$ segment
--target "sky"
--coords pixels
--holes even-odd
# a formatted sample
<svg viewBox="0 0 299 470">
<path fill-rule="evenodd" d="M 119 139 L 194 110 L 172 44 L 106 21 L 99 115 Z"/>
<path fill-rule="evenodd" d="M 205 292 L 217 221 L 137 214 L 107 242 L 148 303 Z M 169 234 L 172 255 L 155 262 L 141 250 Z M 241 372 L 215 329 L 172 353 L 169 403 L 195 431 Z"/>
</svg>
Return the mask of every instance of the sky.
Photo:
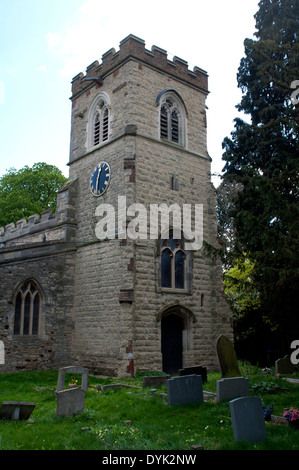
<svg viewBox="0 0 299 470">
<path fill-rule="evenodd" d="M 212 159 L 213 182 L 217 187 L 224 164 L 222 157 L 222 140 L 234 130 L 233 120 L 238 116 L 242 117 L 235 108 L 241 98 L 241 92 L 238 88 L 236 77 L 241 59 L 244 55 L 244 38 L 254 38 L 255 26 L 254 14 L 258 11 L 258 0 L 170 0 L 153 0 L 149 2 L 116 0 L 112 2 L 101 0 L 0 0 L 0 177 L 11 168 L 19 169 L 27 165 L 31 167 L 34 163 L 43 162 L 57 166 L 68 177 L 71 111 L 71 82 L 73 77 L 87 68 L 95 60 L 101 61 L 102 55 L 110 49 L 119 50 L 119 43 L 131 33 L 145 41 L 145 47 L 149 50 L 155 45 L 167 51 L 170 61 L 174 55 L 187 61 L 190 70 L 197 66 L 207 71 L 209 78 L 209 94 L 207 99 L 208 151 Z"/>
</svg>

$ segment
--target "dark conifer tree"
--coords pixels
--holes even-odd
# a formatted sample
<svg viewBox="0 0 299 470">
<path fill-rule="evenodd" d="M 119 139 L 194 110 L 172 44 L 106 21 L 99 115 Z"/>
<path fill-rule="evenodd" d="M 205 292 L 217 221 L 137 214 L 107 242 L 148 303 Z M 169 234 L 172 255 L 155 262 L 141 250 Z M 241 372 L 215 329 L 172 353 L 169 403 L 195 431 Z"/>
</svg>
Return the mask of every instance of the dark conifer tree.
<svg viewBox="0 0 299 470">
<path fill-rule="evenodd" d="M 278 355 L 290 353 L 290 345 L 292 341 L 299 338 L 299 320 L 298 307 L 299 285 L 299 176 L 298 172 L 299 152 L 298 140 L 299 120 L 299 0 L 261 0 L 256 15 L 256 40 L 248 39 L 244 40 L 245 54 L 241 61 L 237 76 L 238 85 L 242 91 L 242 99 L 237 109 L 249 116 L 248 122 L 236 117 L 234 131 L 223 141 L 224 181 L 232 181 L 241 187 L 231 214 L 234 220 L 235 240 L 235 254 L 239 259 L 242 255 L 248 257 L 254 264 L 254 287 L 258 289 L 262 306 L 261 311 L 264 323 L 269 325 L 268 347 L 275 348 Z"/>
</svg>

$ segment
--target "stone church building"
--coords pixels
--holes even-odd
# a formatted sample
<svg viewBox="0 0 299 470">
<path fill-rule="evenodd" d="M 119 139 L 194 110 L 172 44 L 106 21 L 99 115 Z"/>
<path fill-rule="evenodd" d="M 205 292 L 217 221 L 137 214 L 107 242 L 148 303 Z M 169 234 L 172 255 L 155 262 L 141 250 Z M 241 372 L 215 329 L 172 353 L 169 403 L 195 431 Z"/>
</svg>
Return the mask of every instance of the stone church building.
<svg viewBox="0 0 299 470">
<path fill-rule="evenodd" d="M 121 41 L 118 51 L 111 49 L 72 80 L 72 102 L 69 180 L 58 192 L 56 213 L 48 210 L 0 229 L 0 337 L 5 349 L 5 363 L 0 366 L 0 371 L 56 368 L 68 365 L 81 365 L 95 373 L 119 376 L 132 375 L 138 370 L 163 370 L 171 374 L 185 366 L 202 365 L 211 370 L 219 369 L 216 347 L 217 336 L 224 334 L 232 339 L 232 314 L 223 294 L 221 261 L 207 251 L 206 246 L 220 248 L 217 236 L 215 190 L 211 182 L 211 161 L 207 149 L 206 99 L 208 92 L 208 73 L 197 67 L 190 71 L 187 62 L 177 57 L 169 61 L 166 51 L 156 46 L 147 51 L 143 39 L 130 35 Z M 161 207 L 191 207 L 191 222 L 196 229 L 195 207 L 202 207 L 202 246 L 190 248 L 184 228 L 169 209 L 169 231 L 162 231 L 165 213 L 159 212 L 156 226 L 149 214 Z"/>
</svg>

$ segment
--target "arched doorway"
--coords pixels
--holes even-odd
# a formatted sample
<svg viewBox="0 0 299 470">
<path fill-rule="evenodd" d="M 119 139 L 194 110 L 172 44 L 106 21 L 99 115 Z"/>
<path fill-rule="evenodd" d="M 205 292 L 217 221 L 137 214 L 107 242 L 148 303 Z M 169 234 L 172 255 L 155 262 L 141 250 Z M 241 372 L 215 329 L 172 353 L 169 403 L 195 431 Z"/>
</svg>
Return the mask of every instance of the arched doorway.
<svg viewBox="0 0 299 470">
<path fill-rule="evenodd" d="M 162 316 L 161 323 L 161 341 L 162 363 L 163 371 L 169 374 L 177 373 L 182 367 L 183 361 L 183 339 L 184 319 L 179 315 L 172 313 Z"/>
</svg>

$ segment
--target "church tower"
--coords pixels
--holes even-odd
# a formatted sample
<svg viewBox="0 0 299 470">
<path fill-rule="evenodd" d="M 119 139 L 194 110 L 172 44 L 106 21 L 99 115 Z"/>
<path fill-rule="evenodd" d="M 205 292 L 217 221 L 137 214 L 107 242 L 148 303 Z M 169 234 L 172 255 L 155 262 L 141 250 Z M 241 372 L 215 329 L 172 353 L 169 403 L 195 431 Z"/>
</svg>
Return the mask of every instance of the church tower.
<svg viewBox="0 0 299 470">
<path fill-rule="evenodd" d="M 143 39 L 130 35 L 121 41 L 118 51 L 111 49 L 102 56 L 101 62 L 94 62 L 73 79 L 70 157 L 69 163 L 70 181 L 77 186 L 76 227 L 76 253 L 72 315 L 73 327 L 70 351 L 71 360 L 101 374 L 126 375 L 141 369 L 160 370 L 171 373 L 183 367 L 199 364 L 205 366 L 210 370 L 218 368 L 216 341 L 220 333 L 232 337 L 231 312 L 223 294 L 221 262 L 207 253 L 205 246 L 218 248 L 215 205 L 215 191 L 210 179 L 211 160 L 207 150 L 206 98 L 208 93 L 208 78 L 206 72 L 197 67 L 190 71 L 187 62 L 177 57 L 169 61 L 166 51 L 156 46 L 147 51 Z M 190 242 L 186 228 L 187 219 L 193 234 L 197 235 L 197 245 Z"/>
</svg>

